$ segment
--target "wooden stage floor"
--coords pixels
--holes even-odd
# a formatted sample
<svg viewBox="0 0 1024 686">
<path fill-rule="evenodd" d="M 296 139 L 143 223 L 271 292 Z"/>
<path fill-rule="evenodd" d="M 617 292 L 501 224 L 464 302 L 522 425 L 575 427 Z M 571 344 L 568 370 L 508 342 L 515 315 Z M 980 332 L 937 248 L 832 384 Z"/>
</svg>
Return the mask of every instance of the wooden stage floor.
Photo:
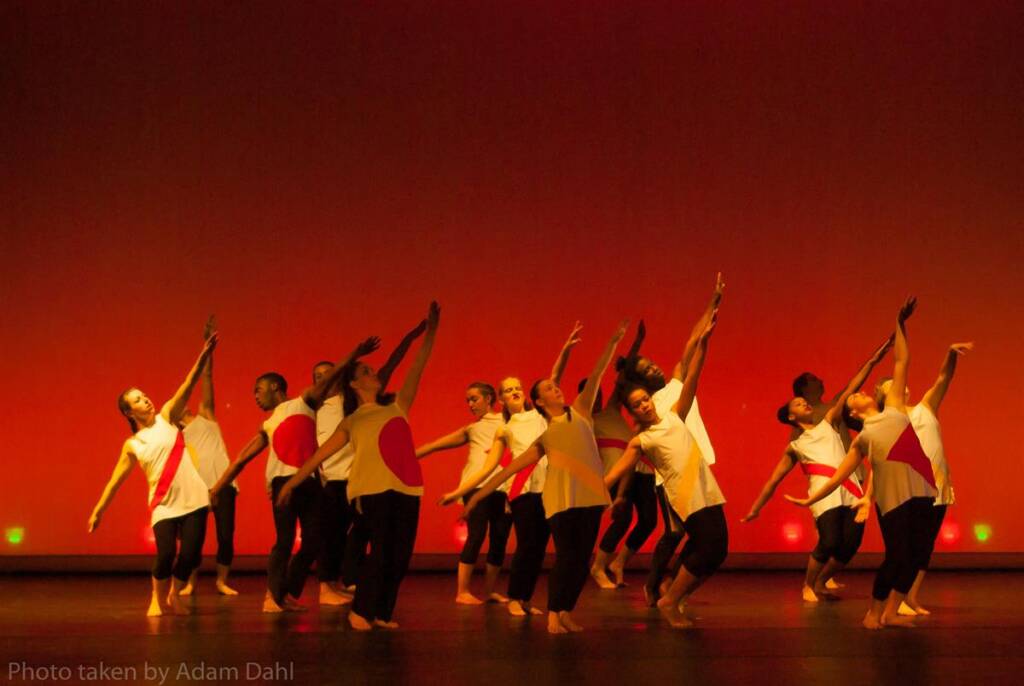
<svg viewBox="0 0 1024 686">
<path fill-rule="evenodd" d="M 799 596 L 801 576 L 798 572 L 723 572 L 708 582 L 690 607 L 700 627 L 685 631 L 670 630 L 653 611 L 643 607 L 639 575 L 631 576 L 629 588 L 605 592 L 588 583 L 575 616 L 588 630 L 578 635 L 548 636 L 543 617 L 512 619 L 501 606 L 465 607 L 453 604 L 454 574 L 411 574 L 403 586 L 396 615 L 402 629 L 359 634 L 348 629 L 344 610 L 315 607 L 304 614 L 264 615 L 259 612 L 265 579 L 259 575 L 240 575 L 233 580 L 243 595 L 225 599 L 213 593 L 211 577 L 203 577 L 191 617 L 145 618 L 149 578 L 136 575 L 0 576 L 0 683 L 162 683 L 264 683 L 326 684 L 339 683 L 441 683 L 482 685 L 601 684 L 633 686 L 681 684 L 858 684 L 1016 684 L 1024 682 L 1024 572 L 937 572 L 930 573 L 925 593 L 934 614 L 912 629 L 869 632 L 859 627 L 872 580 L 869 572 L 846 573 L 846 600 L 815 606 L 804 604 Z M 311 579 L 305 592 L 308 600 L 316 587 Z M 544 579 L 536 599 L 543 603 Z"/>
</svg>

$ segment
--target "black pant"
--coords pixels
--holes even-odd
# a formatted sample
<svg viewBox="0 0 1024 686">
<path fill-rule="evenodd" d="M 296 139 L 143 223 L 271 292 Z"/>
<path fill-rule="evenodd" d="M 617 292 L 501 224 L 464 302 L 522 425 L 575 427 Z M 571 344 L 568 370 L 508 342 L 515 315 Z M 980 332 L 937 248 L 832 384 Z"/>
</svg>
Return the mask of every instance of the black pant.
<svg viewBox="0 0 1024 686">
<path fill-rule="evenodd" d="M 305 581 L 322 545 L 320 501 L 322 493 L 321 485 L 315 477 L 306 479 L 292 491 L 290 503 L 284 507 L 272 507 L 276 534 L 276 539 L 268 560 L 268 587 L 273 598 L 279 605 L 283 603 L 286 594 L 296 598 L 301 595 Z M 284 476 L 273 479 L 271 485 L 271 500 L 273 505 L 281 489 L 291 477 Z M 302 539 L 299 551 L 292 555 L 296 532 L 296 522 L 301 526 Z"/>
<path fill-rule="evenodd" d="M 346 546 L 349 530 L 351 526 L 353 509 L 349 503 L 347 496 L 348 480 L 330 480 L 323 486 L 322 515 L 323 545 L 317 562 L 319 582 L 336 582 L 341 576 L 342 565 L 346 552 Z M 349 575 L 348 580 L 353 579 Z"/>
<path fill-rule="evenodd" d="M 679 556 L 679 564 L 695 577 L 702 578 L 712 575 L 721 565 L 727 556 L 728 550 L 728 529 L 722 505 L 715 505 L 698 510 L 691 514 L 683 523 L 687 536 L 687 540 Z"/>
<path fill-rule="evenodd" d="M 631 506 L 627 514 L 620 519 L 613 519 L 602 538 L 599 547 L 604 553 L 613 553 L 627 532 L 632 515 L 632 508 L 636 508 L 637 520 L 626 541 L 626 548 L 635 552 L 644 544 L 656 527 L 657 523 L 657 499 L 655 491 L 655 478 L 653 474 L 635 473 L 626 494 L 626 500 Z"/>
<path fill-rule="evenodd" d="M 488 565 L 499 566 L 503 564 L 507 542 L 510 534 L 512 523 L 511 515 L 507 511 L 507 494 L 496 490 L 480 502 L 471 512 L 467 521 L 468 534 L 460 556 L 460 563 L 475 565 L 485 537 L 490 530 L 490 541 L 486 561 Z M 464 505 L 480 489 L 475 489 L 462 498 Z"/>
<path fill-rule="evenodd" d="M 555 562 L 549 577 L 548 602 L 548 610 L 552 612 L 569 611 L 573 610 L 589 574 L 590 557 L 593 552 L 597 538 L 604 506 L 572 508 L 558 513 L 548 519 L 555 546 Z"/>
<path fill-rule="evenodd" d="M 928 552 L 923 569 L 927 569 L 930 563 L 930 560 L 946 514 L 948 505 L 933 505 L 928 539 L 930 543 L 929 544 Z"/>
<path fill-rule="evenodd" d="M 855 522 L 856 510 L 847 506 L 838 506 L 828 510 L 817 517 L 815 522 L 818 533 L 818 542 L 811 554 L 812 558 L 818 562 L 824 564 L 831 558 L 845 565 L 850 562 L 861 544 L 864 531 L 864 524 Z"/>
<path fill-rule="evenodd" d="M 232 564 L 234 553 L 233 541 L 235 528 L 235 516 L 237 491 L 235 487 L 229 485 L 219 492 L 216 504 L 213 509 L 217 544 L 216 563 L 219 565 L 228 566 Z"/>
<path fill-rule="evenodd" d="M 918 571 L 926 567 L 932 543 L 931 532 L 934 527 L 934 499 L 929 497 L 913 497 L 882 516 L 879 510 L 879 524 L 885 545 L 885 558 L 876 575 L 872 594 L 874 599 L 880 601 L 886 600 L 892 590 L 905 594 L 910 590 Z"/>
<path fill-rule="evenodd" d="M 159 581 L 172 576 L 183 583 L 187 582 L 193 570 L 197 568 L 201 561 L 202 549 L 205 537 L 208 508 L 203 507 L 190 513 L 177 517 L 160 520 L 153 525 L 154 536 L 157 549 L 157 554 L 152 570 L 152 576 Z M 181 541 L 180 550 L 176 550 L 179 537 Z"/>
<path fill-rule="evenodd" d="M 550 528 L 546 519 L 541 494 L 537 493 L 524 493 L 511 502 L 512 518 L 516 533 L 517 545 L 512 561 L 508 589 L 508 595 L 511 600 L 528 601 L 532 598 L 542 566 L 548 541 L 550 537 Z"/>
<path fill-rule="evenodd" d="M 370 535 L 370 552 L 361 567 L 360 574 L 351 611 L 368 620 L 391 621 L 400 585 L 410 563 L 417 532 L 420 498 L 389 490 L 379 494 L 359 496 L 357 504 Z"/>
<path fill-rule="evenodd" d="M 364 518 L 353 503 L 349 504 L 352 517 L 352 524 L 346 540 L 341 576 L 345 587 L 356 585 L 360 576 L 362 566 L 367 556 L 367 550 L 370 540 L 370 532 Z"/>
<path fill-rule="evenodd" d="M 661 512 L 664 525 L 664 532 L 657 542 L 653 551 L 651 562 L 651 567 L 646 585 L 648 592 L 657 597 L 660 583 L 669 567 L 672 557 L 686 533 L 681 521 L 668 502 L 663 484 L 656 487 L 656 499 Z"/>
</svg>

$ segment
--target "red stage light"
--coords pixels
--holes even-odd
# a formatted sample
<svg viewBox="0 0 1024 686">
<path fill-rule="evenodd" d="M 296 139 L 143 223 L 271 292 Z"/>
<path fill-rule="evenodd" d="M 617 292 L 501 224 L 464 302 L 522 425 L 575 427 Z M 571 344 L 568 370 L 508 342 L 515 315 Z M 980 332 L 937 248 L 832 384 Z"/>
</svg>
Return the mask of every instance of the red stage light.
<svg viewBox="0 0 1024 686">
<path fill-rule="evenodd" d="M 959 524 L 954 521 L 946 521 L 942 526 L 940 530 L 940 538 L 944 544 L 951 545 L 957 543 L 961 536 L 961 532 Z"/>
<path fill-rule="evenodd" d="M 783 525 L 782 530 L 782 534 L 785 541 L 790 544 L 798 543 L 803 538 L 803 525 L 797 522 L 790 522 Z"/>
<path fill-rule="evenodd" d="M 456 522 L 453 533 L 455 540 L 460 546 L 464 544 L 468 537 L 468 528 L 465 521 L 460 520 Z"/>
</svg>

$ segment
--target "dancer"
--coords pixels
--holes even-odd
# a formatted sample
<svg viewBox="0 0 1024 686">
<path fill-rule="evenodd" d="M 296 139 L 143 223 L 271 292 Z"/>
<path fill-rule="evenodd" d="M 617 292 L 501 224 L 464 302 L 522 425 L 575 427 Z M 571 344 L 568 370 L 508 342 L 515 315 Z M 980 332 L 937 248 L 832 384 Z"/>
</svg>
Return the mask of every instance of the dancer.
<svg viewBox="0 0 1024 686">
<path fill-rule="evenodd" d="M 343 366 L 339 384 L 344 396 L 345 417 L 330 438 L 314 452 L 276 495 L 278 504 L 285 505 L 298 494 L 303 483 L 321 463 L 351 441 L 354 451 L 347 496 L 361 514 L 370 535 L 370 553 L 360 566 L 358 580 L 348 620 L 353 629 L 364 631 L 376 626 L 389 629 L 399 628 L 393 617 L 399 588 L 410 562 L 416 535 L 423 481 L 406 415 L 415 398 L 421 377 L 431 353 L 440 319 L 440 308 L 436 302 L 431 302 L 425 326 L 421 323 L 413 331 L 425 330 L 422 344 L 397 396 L 385 393 L 380 378 L 370 366 L 356 359 Z"/>
<path fill-rule="evenodd" d="M 938 411 L 955 373 L 958 358 L 973 350 L 973 342 L 952 344 L 947 352 L 935 382 L 916 405 L 909 407 L 908 416 L 920 441 L 922 447 L 931 462 L 937 493 L 932 510 L 928 554 L 899 610 L 900 614 L 910 616 L 931 614 L 919 601 L 920 589 L 948 506 L 954 504 L 955 498 L 945 454 L 938 417 Z M 883 379 L 877 387 L 875 396 L 880 408 L 884 406 L 884 399 L 892 384 L 892 379 Z M 904 391 L 904 403 L 909 397 L 909 388 Z"/>
<path fill-rule="evenodd" d="M 937 494 L 932 468 L 907 415 L 904 401 L 909 355 L 905 322 L 916 306 L 916 298 L 909 298 L 899 310 L 895 340 L 893 381 L 885 397 L 885 407 L 882 411 L 873 396 L 860 392 L 850 395 L 846 401 L 847 423 L 863 421 L 863 427 L 835 474 L 808 498 L 799 499 L 786 495 L 787 500 L 807 508 L 829 495 L 854 473 L 857 465 L 866 457 L 870 459 L 873 473 L 869 492 L 875 496 L 879 513 L 879 522 L 885 545 L 885 558 L 876 575 L 870 607 L 862 623 L 867 629 L 877 629 L 887 626 L 913 626 L 914 617 L 898 615 L 898 609 L 926 561 L 930 544 L 929 535 L 933 519 L 933 502 Z"/>
<path fill-rule="evenodd" d="M 165 613 L 188 614 L 189 610 L 179 598 L 179 593 L 200 561 L 205 534 L 207 512 L 210 503 L 206 486 L 190 459 L 182 459 L 185 449 L 185 441 L 179 427 L 187 403 L 202 370 L 217 344 L 218 334 L 211 331 L 196 362 L 175 394 L 156 412 L 152 402 L 139 388 L 131 387 L 118 396 L 118 408 L 129 424 L 133 435 L 125 441 L 113 472 L 89 518 L 88 531 L 93 532 L 100 524 L 103 514 L 136 463 L 141 468 L 149 483 L 149 506 L 157 553 L 152 572 L 152 594 L 147 616 L 159 616 Z M 180 549 L 175 550 L 180 537 Z"/>
<path fill-rule="evenodd" d="M 530 603 L 543 562 L 550 531 L 544 512 L 542 498 L 547 466 L 547 458 L 541 458 L 535 465 L 520 472 L 508 485 L 508 496 L 517 543 L 511 566 L 508 590 L 508 612 L 514 616 L 542 613 Z M 485 463 L 477 472 L 469 476 L 458 489 L 442 497 L 440 504 L 448 505 L 460 499 L 468 500 L 483 481 L 500 468 L 501 459 L 507 451 L 513 459 L 517 458 L 539 438 L 547 428 L 547 420 L 535 409 L 530 406 L 519 377 L 505 377 L 499 387 L 504 423 L 497 432 Z M 580 342 L 580 323 L 576 322 L 553 367 L 550 378 L 555 385 L 559 384 L 572 348 Z"/>
<path fill-rule="evenodd" d="M 669 514 L 678 520 L 675 528 L 685 529 L 688 539 L 680 555 L 680 568 L 674 579 L 657 602 L 657 608 L 673 628 L 685 628 L 693 625 L 680 608 L 681 604 L 721 566 L 728 553 L 728 531 L 723 510 L 724 498 L 698 444 L 686 426 L 685 420 L 696 393 L 697 383 L 704 364 L 709 340 L 717 322 L 716 308 L 691 350 L 683 354 L 689 362 L 679 396 L 665 416 L 660 416 L 650 394 L 643 385 L 632 385 L 625 390 L 626 407 L 637 423 L 640 431 L 629 443 L 623 455 L 604 479 L 608 486 L 629 474 L 643 455 L 647 456 L 663 479 L 664 490 L 671 509 Z"/>
<path fill-rule="evenodd" d="M 260 430 L 245 446 L 211 491 L 211 498 L 216 502 L 222 490 L 241 474 L 242 470 L 265 449 L 269 447 L 269 455 L 265 472 L 267 490 L 271 497 L 276 538 L 268 559 L 268 587 L 263 606 L 263 612 L 300 611 L 307 609 L 299 600 L 310 568 L 317 557 L 322 543 L 321 518 L 322 489 L 318 479 L 306 479 L 288 507 L 274 507 L 274 500 L 289 479 L 316 449 L 315 411 L 320 408 L 348 362 L 375 350 L 380 342 L 373 337 L 361 343 L 329 374 L 294 398 L 288 398 L 286 378 L 275 372 L 268 372 L 257 378 L 254 390 L 256 405 L 272 414 L 262 425 Z M 297 524 L 301 527 L 301 544 L 299 550 L 292 556 Z"/>
<path fill-rule="evenodd" d="M 512 476 L 534 465 L 545 455 L 549 460 L 542 496 L 544 509 L 555 543 L 556 559 L 549 578 L 548 607 L 548 631 L 555 634 L 582 631 L 571 615 L 587 578 L 590 558 L 599 531 L 601 514 L 611 501 L 602 479 L 603 468 L 593 431 L 591 411 L 601 379 L 629 322 L 625 319 L 615 331 L 594 368 L 583 391 L 570 406 L 566 404 L 562 390 L 549 378 L 533 383 L 530 393 L 531 402 L 548 421 L 548 428 L 529 448 L 485 484 L 467 503 L 463 516 L 469 518 L 476 506 Z"/>
<path fill-rule="evenodd" d="M 320 587 L 320 605 L 342 605 L 350 602 L 357 582 L 359 565 L 364 558 L 369 539 L 369 533 L 359 514 L 349 501 L 347 494 L 354 450 L 351 443 L 326 459 L 320 468 L 320 476 L 323 487 L 323 544 L 317 564 Z M 331 436 L 344 417 L 342 395 L 336 386 L 316 414 L 317 444 L 321 445 Z M 425 322 L 403 338 L 378 373 L 383 388 L 387 387 L 391 374 L 404 357 L 414 339 L 423 334 Z M 331 361 L 320 361 L 313 369 L 313 380 L 316 384 L 337 368 Z"/>
<path fill-rule="evenodd" d="M 649 461 L 642 460 L 637 465 L 625 499 L 625 505 L 612 519 L 601 539 L 589 572 L 601 589 L 612 589 L 625 586 L 624 576 L 626 563 L 643 545 L 657 526 L 658 512 L 655 472 Z M 599 390 L 595 403 L 594 430 L 606 474 L 621 456 L 634 432 L 623 416 L 621 398 L 624 383 L 623 364 L 619 364 L 620 372 L 617 376 L 615 386 L 607 404 L 602 407 L 602 395 Z M 632 359 L 637 356 L 646 334 L 645 322 L 640 320 L 633 344 L 623 359 Z M 638 515 L 631 532 L 629 528 L 634 507 Z M 614 501 L 617 497 L 617 484 L 610 489 L 610 496 Z M 624 537 L 626 545 L 616 554 L 616 549 Z M 585 380 L 579 382 L 581 391 Z"/>
<path fill-rule="evenodd" d="M 840 435 L 840 417 L 847 398 L 859 389 L 893 344 L 891 335 L 856 373 L 820 421 L 814 422 L 815 410 L 805 398 L 795 397 L 778 409 L 777 418 L 782 423 L 800 430 L 799 436 L 788 444 L 782 457 L 748 513 L 740 520 L 747 523 L 758 517 L 761 510 L 796 464 L 800 465 L 808 479 L 808 493 L 813 494 L 835 471 L 845 456 Z M 802 591 L 803 601 L 812 602 L 835 597 L 826 586 L 826 581 L 847 565 L 859 549 L 870 504 L 864 496 L 864 487 L 854 474 L 833 494 L 811 507 L 818 535 L 818 542 L 809 558 Z"/>
<path fill-rule="evenodd" d="M 458 562 L 456 604 L 477 605 L 485 602 L 471 593 L 470 583 L 480 550 L 489 531 L 489 547 L 486 559 L 484 596 L 488 602 L 507 603 L 508 599 L 495 590 L 512 524 L 507 495 L 509 486 L 505 485 L 489 497 L 467 521 L 467 535 Z M 497 432 L 504 422 L 502 414 L 493 410 L 497 394 L 490 384 L 477 381 L 468 386 L 465 396 L 468 409 L 475 417 L 474 421 L 453 432 L 421 446 L 416 451 L 417 458 L 422 459 L 435 452 L 470 444 L 457 491 L 465 491 L 467 500 L 473 493 L 463 487 L 476 476 L 486 462 Z M 483 477 L 489 476 L 491 472 L 486 472 Z"/>
<path fill-rule="evenodd" d="M 223 437 L 215 415 L 213 376 L 213 356 L 212 351 L 201 373 L 201 398 L 196 415 L 186 407 L 181 420 L 186 447 L 201 477 L 208 489 L 212 488 L 229 465 L 229 458 Z M 215 586 L 220 595 L 235 596 L 239 593 L 228 585 L 227 581 L 234 554 L 235 509 L 238 490 L 237 482 L 233 482 L 222 490 L 213 511 L 217 544 Z M 198 565 L 193 571 L 187 584 L 180 592 L 181 597 L 191 595 L 197 585 Z M 206 324 L 203 337 L 207 340 L 216 329 L 212 314 Z"/>
<path fill-rule="evenodd" d="M 635 354 L 619 362 L 620 372 L 625 383 L 640 385 L 646 388 L 651 397 L 659 417 L 667 416 L 680 396 L 684 374 L 689 367 L 690 358 L 698 340 L 721 301 L 725 286 L 722 276 L 718 272 L 712 295 L 702 316 L 695 324 L 684 346 L 683 353 L 674 367 L 671 379 L 667 381 L 661 368 L 645 356 Z M 664 526 L 662 535 L 656 543 L 651 560 L 651 568 L 644 586 L 644 596 L 649 607 L 655 607 L 660 596 L 678 573 L 679 569 L 669 569 L 669 563 L 686 533 L 673 513 L 660 474 L 656 474 L 656 495 Z M 700 414 L 698 400 L 694 397 L 692 405 L 685 418 L 687 428 L 700 448 L 703 459 L 710 466 L 716 462 L 715 452 Z M 631 476 L 627 476 L 626 484 L 631 480 Z M 625 488 L 620 484 L 619 489 Z"/>
</svg>

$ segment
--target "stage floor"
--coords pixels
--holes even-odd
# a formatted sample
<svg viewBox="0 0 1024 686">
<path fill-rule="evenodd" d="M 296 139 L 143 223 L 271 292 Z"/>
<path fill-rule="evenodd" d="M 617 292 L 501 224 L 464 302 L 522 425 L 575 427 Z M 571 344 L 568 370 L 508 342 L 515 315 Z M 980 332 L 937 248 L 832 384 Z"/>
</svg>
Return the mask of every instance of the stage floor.
<svg viewBox="0 0 1024 686">
<path fill-rule="evenodd" d="M 213 593 L 211 577 L 203 577 L 193 616 L 146 619 L 149 578 L 140 576 L 1 576 L 0 635 L 0 683 L 161 683 L 238 683 L 357 683 L 550 684 L 790 684 L 1000 684 L 1024 681 L 1024 572 L 946 572 L 930 573 L 925 593 L 933 615 L 920 621 L 916 629 L 869 632 L 860 627 L 872 576 L 865 572 L 849 572 L 843 601 L 815 606 L 801 602 L 799 572 L 723 572 L 707 583 L 690 607 L 700 628 L 684 631 L 669 630 L 654 611 L 643 606 L 639 575 L 632 575 L 628 589 L 602 592 L 589 582 L 574 616 L 587 630 L 580 635 L 548 636 L 543 617 L 512 619 L 501 606 L 466 607 L 453 604 L 454 574 L 413 574 L 403 585 L 396 617 L 403 627 L 396 632 L 355 633 L 348 628 L 344 610 L 317 607 L 303 614 L 265 615 L 259 613 L 265 579 L 259 575 L 238 576 L 233 580 L 243 595 L 227 599 Z M 544 580 L 536 598 L 543 608 Z M 311 579 L 305 599 L 316 589 Z"/>
</svg>

